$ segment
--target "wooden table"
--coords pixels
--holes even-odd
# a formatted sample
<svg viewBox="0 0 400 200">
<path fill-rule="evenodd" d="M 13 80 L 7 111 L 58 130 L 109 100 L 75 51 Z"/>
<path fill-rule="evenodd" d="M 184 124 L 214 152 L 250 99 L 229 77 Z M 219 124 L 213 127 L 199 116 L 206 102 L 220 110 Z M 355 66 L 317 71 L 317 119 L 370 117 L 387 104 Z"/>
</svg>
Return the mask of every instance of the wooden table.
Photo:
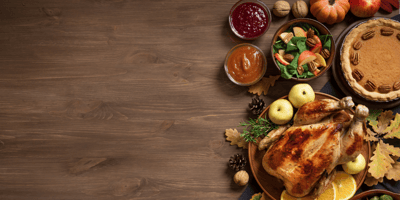
<svg viewBox="0 0 400 200">
<path fill-rule="evenodd" d="M 238 128 L 238 124 L 252 116 L 247 108 L 252 96 L 246 88 L 234 85 L 226 76 L 223 66 L 226 53 L 237 44 L 243 42 L 233 35 L 228 25 L 228 13 L 235 1 L 204 1 L 162 0 L 158 1 L 100 0 L 35 0 L 0 0 L 0 7 L 0 173 L 0 199 L 169 199 L 237 199 L 245 189 L 234 184 L 232 180 L 234 172 L 228 168 L 228 159 L 236 153 L 247 154 L 247 151 L 229 145 L 224 136 L 225 129 Z M 294 17 L 290 15 L 283 18 L 274 17 L 269 31 L 261 38 L 251 43 L 260 47 L 267 55 L 269 66 L 267 76 L 280 73 L 274 70 L 270 54 L 271 38 L 279 26 Z M 262 96 L 267 105 L 277 98 L 287 94 L 294 82 L 279 79 L 267 96 Z M 329 27 L 335 38 L 350 24 L 357 20 L 349 13 L 344 22 Z M 331 71 L 310 83 L 317 92 L 331 77 Z M 376 16 L 392 17 L 397 14 L 397 10 L 391 14 L 377 13 Z M 264 1 L 271 9 L 275 1 Z"/>
</svg>

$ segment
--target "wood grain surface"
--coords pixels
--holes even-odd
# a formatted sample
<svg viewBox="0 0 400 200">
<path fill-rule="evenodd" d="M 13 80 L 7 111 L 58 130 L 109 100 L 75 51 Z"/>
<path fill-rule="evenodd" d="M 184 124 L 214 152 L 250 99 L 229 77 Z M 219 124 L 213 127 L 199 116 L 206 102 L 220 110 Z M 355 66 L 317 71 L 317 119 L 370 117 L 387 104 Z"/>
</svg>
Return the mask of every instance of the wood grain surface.
<svg viewBox="0 0 400 200">
<path fill-rule="evenodd" d="M 228 168 L 229 157 L 239 152 L 247 155 L 247 151 L 229 145 L 224 136 L 225 129 L 237 127 L 239 123 L 253 116 L 247 109 L 252 96 L 245 87 L 237 86 L 230 82 L 223 69 L 225 55 L 234 45 L 244 42 L 233 35 L 228 26 L 228 12 L 236 1 L 221 0 L 217 1 L 161 0 L 144 1 L 134 0 L 0 0 L 0 199 L 141 199 L 237 199 L 245 189 L 235 185 L 232 180 L 234 172 Z M 265 52 L 269 52 L 273 34 L 284 23 L 294 17 L 290 15 L 283 18 L 273 17 L 271 27 L 265 35 L 252 43 L 258 46 Z M 276 84 L 263 99 L 269 104 L 275 99 L 287 94 L 294 82 L 279 79 Z M 344 22 L 328 27 L 335 38 L 350 24 L 358 19 L 348 13 Z M 331 77 L 330 71 L 323 76 L 310 82 L 316 91 L 320 90 Z M 266 53 L 269 65 L 267 76 L 280 73 L 273 69 L 270 53 Z M 396 10 L 390 14 L 378 12 L 376 16 L 392 17 L 397 14 Z M 270 9 L 275 1 L 264 1 Z M 296 0 L 288 0 L 292 5 Z"/>
</svg>

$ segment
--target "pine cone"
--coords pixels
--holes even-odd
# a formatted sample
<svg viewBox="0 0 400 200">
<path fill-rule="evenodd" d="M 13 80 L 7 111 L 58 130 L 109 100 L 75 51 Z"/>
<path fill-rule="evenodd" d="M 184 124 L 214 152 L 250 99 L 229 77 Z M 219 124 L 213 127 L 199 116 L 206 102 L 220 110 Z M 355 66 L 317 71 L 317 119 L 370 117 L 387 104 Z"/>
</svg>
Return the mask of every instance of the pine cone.
<svg viewBox="0 0 400 200">
<path fill-rule="evenodd" d="M 254 115 L 258 115 L 262 113 L 264 109 L 265 105 L 265 103 L 263 99 L 261 99 L 257 96 L 253 98 L 251 103 L 249 105 L 250 109 Z"/>
<path fill-rule="evenodd" d="M 229 164 L 230 167 L 237 172 L 237 171 L 244 170 L 245 167 L 247 162 L 245 158 L 240 154 L 236 154 L 236 155 L 230 157 Z"/>
</svg>

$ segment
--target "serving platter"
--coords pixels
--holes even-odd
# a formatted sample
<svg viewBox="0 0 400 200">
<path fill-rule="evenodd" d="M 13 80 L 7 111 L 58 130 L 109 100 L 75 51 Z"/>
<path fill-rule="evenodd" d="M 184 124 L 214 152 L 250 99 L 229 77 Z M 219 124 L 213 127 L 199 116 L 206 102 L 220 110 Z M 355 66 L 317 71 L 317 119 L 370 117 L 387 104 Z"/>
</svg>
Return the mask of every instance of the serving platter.
<svg viewBox="0 0 400 200">
<path fill-rule="evenodd" d="M 257 182 L 261 188 L 271 199 L 275 200 L 279 200 L 282 192 L 285 190 L 283 183 L 277 178 L 270 175 L 266 172 L 262 166 L 262 159 L 266 151 L 267 150 L 259 151 L 257 144 L 250 142 L 248 149 L 248 154 L 250 166 L 252 172 Z M 359 189 L 363 183 L 365 178 L 367 174 L 367 168 L 361 172 L 352 176 L 355 178 L 357 185 L 357 189 Z M 364 141 L 363 149 L 362 150 L 362 154 L 366 159 L 368 164 L 371 156 L 370 144 Z M 330 95 L 324 93 L 316 92 L 315 93 L 316 100 L 323 99 L 330 99 L 339 100 L 339 99 Z M 259 115 L 268 118 L 267 112 L 268 114 L 269 106 Z M 348 110 L 349 114 L 354 114 L 354 110 Z M 288 97 L 287 95 L 280 98 L 281 99 L 287 99 Z M 340 166 L 336 170 L 342 170 Z"/>
<path fill-rule="evenodd" d="M 400 100 L 396 100 L 381 102 L 371 101 L 361 96 L 352 89 L 345 78 L 342 71 L 341 66 L 340 53 L 341 55 L 341 47 L 342 47 L 346 37 L 349 32 L 361 24 L 369 20 L 374 19 L 378 19 L 378 17 L 373 17 L 375 18 L 361 20 L 353 23 L 343 30 L 336 40 L 336 47 L 335 58 L 332 64 L 332 73 L 337 84 L 343 93 L 347 96 L 352 96 L 354 102 L 362 104 L 366 106 L 371 109 L 383 109 L 392 108 L 400 105 Z"/>
</svg>

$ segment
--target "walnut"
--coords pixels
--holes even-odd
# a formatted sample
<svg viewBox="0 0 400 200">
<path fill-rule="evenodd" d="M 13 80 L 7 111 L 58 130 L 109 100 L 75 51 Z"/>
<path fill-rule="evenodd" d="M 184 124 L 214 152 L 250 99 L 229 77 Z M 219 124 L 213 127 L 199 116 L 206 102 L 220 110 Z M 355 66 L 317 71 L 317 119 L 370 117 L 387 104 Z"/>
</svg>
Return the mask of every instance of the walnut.
<svg viewBox="0 0 400 200">
<path fill-rule="evenodd" d="M 359 50 L 362 46 L 362 42 L 360 41 L 356 41 L 358 42 L 354 43 L 353 47 L 355 50 Z"/>
<path fill-rule="evenodd" d="M 386 93 L 390 92 L 392 87 L 390 86 L 392 85 L 382 85 L 378 87 L 378 91 L 381 93 Z"/>
<path fill-rule="evenodd" d="M 243 186 L 247 184 L 249 180 L 249 176 L 247 172 L 243 170 L 242 170 L 238 172 L 234 175 L 234 182 L 240 186 Z"/>
<path fill-rule="evenodd" d="M 327 49 L 323 49 L 321 52 L 322 57 L 326 59 L 328 59 L 330 56 L 330 51 Z"/>
<path fill-rule="evenodd" d="M 307 38 L 306 43 L 307 46 L 311 47 L 311 48 L 315 46 L 317 42 L 312 38 Z"/>
<path fill-rule="evenodd" d="M 362 35 L 362 39 L 365 40 L 367 40 L 373 37 L 374 37 L 375 33 L 375 31 L 373 30 L 371 30 L 367 32 Z"/>
<path fill-rule="evenodd" d="M 299 75 L 302 75 L 304 73 L 304 69 L 300 64 L 297 68 L 297 71 Z"/>
<path fill-rule="evenodd" d="M 392 35 L 394 32 L 394 30 L 388 27 L 383 27 L 381 30 L 381 35 L 388 36 Z"/>
<path fill-rule="evenodd" d="M 358 82 L 358 81 L 363 80 L 361 79 L 365 76 L 364 75 L 359 69 L 355 69 L 352 73 L 353 78 Z"/>
<path fill-rule="evenodd" d="M 284 17 L 284 16 L 288 15 L 288 14 L 290 11 L 290 4 L 286 1 L 280 0 L 276 2 L 275 3 L 273 7 L 273 12 L 276 16 L 280 17 Z"/>
<path fill-rule="evenodd" d="M 303 18 L 307 16 L 308 12 L 308 7 L 306 2 L 301 0 L 299 0 L 294 3 L 292 7 L 292 11 L 293 15 L 297 18 Z"/>
<path fill-rule="evenodd" d="M 394 83 L 393 86 L 393 90 L 395 90 L 395 91 L 400 89 L 400 81 L 398 81 Z"/>
<path fill-rule="evenodd" d="M 358 65 L 360 61 L 359 54 L 358 52 L 353 52 L 350 57 L 350 60 L 353 65 Z"/>
<path fill-rule="evenodd" d="M 376 89 L 376 85 L 373 81 L 369 80 L 368 79 L 364 86 L 366 90 L 371 91 L 371 92 L 375 90 Z"/>
<path fill-rule="evenodd" d="M 283 57 L 284 59 L 290 63 L 293 61 L 294 57 L 293 55 L 289 54 L 285 54 Z"/>
<path fill-rule="evenodd" d="M 315 31 L 313 29 L 309 28 L 309 30 L 307 32 L 307 38 L 313 38 L 315 33 Z"/>
</svg>

